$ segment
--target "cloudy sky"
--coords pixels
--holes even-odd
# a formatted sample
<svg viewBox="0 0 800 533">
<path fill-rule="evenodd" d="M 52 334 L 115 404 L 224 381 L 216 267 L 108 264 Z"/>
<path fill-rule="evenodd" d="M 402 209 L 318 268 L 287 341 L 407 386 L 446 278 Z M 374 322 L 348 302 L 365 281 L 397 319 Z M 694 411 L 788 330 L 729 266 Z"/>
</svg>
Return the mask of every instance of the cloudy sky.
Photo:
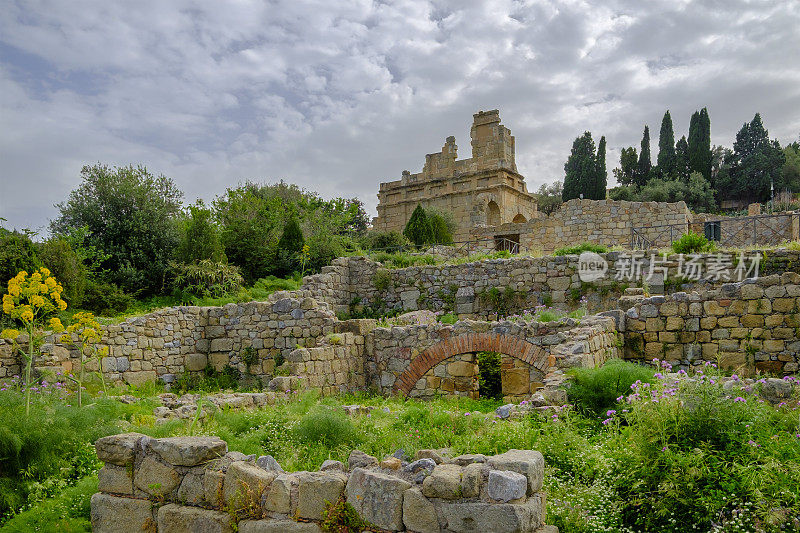
<svg viewBox="0 0 800 533">
<path fill-rule="evenodd" d="M 447 135 L 456 135 L 460 158 L 470 157 L 469 132 L 473 112 L 496 108 L 516 138 L 518 168 L 532 189 L 561 177 L 572 140 L 586 129 L 609 139 L 608 169 L 617 165 L 620 146 L 638 145 L 644 124 L 650 124 L 655 147 L 662 114 L 670 108 L 677 136 L 686 133 L 691 112 L 707 105 L 711 118 L 713 143 L 730 145 L 740 125 L 760 111 L 771 136 L 785 143 L 800 136 L 800 1 L 796 0 L 424 1 L 318 0 L 232 1 L 140 0 L 136 2 L 0 0 L 0 215 L 9 227 L 43 229 L 57 211 L 52 207 L 78 185 L 81 166 L 98 162 L 114 165 L 141 164 L 175 179 L 190 203 L 200 196 L 207 200 L 244 180 L 291 181 L 329 196 L 358 196 L 373 215 L 379 181 L 398 179 L 402 170 L 420 171 L 426 153 L 439 151 Z"/>
</svg>

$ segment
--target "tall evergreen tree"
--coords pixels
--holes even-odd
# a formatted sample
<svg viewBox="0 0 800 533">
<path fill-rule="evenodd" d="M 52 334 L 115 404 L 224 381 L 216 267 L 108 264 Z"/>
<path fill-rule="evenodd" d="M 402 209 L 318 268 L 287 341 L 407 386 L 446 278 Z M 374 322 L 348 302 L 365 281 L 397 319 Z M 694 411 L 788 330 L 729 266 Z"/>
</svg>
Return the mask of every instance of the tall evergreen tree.
<svg viewBox="0 0 800 533">
<path fill-rule="evenodd" d="M 605 136 L 602 136 L 597 146 L 596 163 L 596 171 L 594 191 L 593 199 L 602 200 L 606 198 L 607 179 L 606 156 L 606 141 Z"/>
<path fill-rule="evenodd" d="M 590 132 L 586 131 L 581 137 L 576 138 L 573 144 L 570 156 L 565 164 L 565 177 L 562 198 L 565 202 L 575 198 L 579 198 L 582 193 L 586 199 L 594 196 L 597 169 L 595 151 L 595 145 Z"/>
<path fill-rule="evenodd" d="M 695 112 L 691 117 L 688 140 L 689 165 L 692 171 L 700 172 L 707 180 L 711 180 L 711 167 L 712 157 L 710 135 L 710 118 L 705 107 L 699 112 Z"/>
<path fill-rule="evenodd" d="M 613 170 L 614 175 L 619 184 L 625 186 L 632 185 L 635 181 L 638 159 L 637 152 L 634 147 L 628 147 L 626 148 L 622 148 L 620 155 L 620 167 Z"/>
<path fill-rule="evenodd" d="M 691 169 L 689 163 L 688 143 L 686 137 L 682 136 L 676 144 L 675 151 L 675 169 L 677 178 L 683 182 L 687 182 L 691 174 Z"/>
<path fill-rule="evenodd" d="M 744 199 L 753 199 L 761 201 L 769 200 L 771 183 L 780 183 L 782 166 L 785 162 L 785 156 L 778 141 L 769 141 L 768 131 L 764 127 L 759 113 L 757 113 L 749 124 L 745 123 L 737 134 L 734 144 L 734 161 L 731 171 L 731 180 L 724 192 L 727 197 L 736 197 Z"/>
<path fill-rule="evenodd" d="M 406 226 L 403 231 L 403 235 L 416 245 L 419 246 L 433 242 L 433 230 L 424 208 L 418 204 L 411 216 Z"/>
<path fill-rule="evenodd" d="M 662 120 L 659 138 L 659 150 L 657 158 L 657 163 L 659 174 L 663 179 L 674 179 L 676 167 L 676 156 L 674 135 L 672 119 L 668 109 L 664 115 Z"/>
<path fill-rule="evenodd" d="M 640 186 L 646 184 L 650 177 L 652 166 L 650 151 L 650 140 L 649 127 L 645 126 L 641 143 L 639 158 L 635 180 L 635 183 Z"/>
</svg>

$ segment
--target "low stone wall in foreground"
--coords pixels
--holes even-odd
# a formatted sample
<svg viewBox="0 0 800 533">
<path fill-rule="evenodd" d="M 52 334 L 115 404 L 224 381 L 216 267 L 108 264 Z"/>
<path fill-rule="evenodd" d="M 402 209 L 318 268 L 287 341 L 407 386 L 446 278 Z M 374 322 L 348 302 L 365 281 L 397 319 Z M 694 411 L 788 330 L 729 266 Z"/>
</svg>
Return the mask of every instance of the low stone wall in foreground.
<svg viewBox="0 0 800 533">
<path fill-rule="evenodd" d="M 227 444 L 217 437 L 178 437 L 155 439 L 139 434 L 130 433 L 100 438 L 96 444 L 97 456 L 106 463 L 99 473 L 99 491 L 91 500 L 92 529 L 95 533 L 142 532 L 177 533 L 202 532 L 233 533 L 309 533 L 322 531 L 320 525 L 329 504 L 345 501 L 353 507 L 362 519 L 382 531 L 428 533 L 442 532 L 557 533 L 557 528 L 545 525 L 546 498 L 542 490 L 544 459 L 538 451 L 511 450 L 496 456 L 469 454 L 446 460 L 433 451 L 421 451 L 412 463 L 391 456 L 381 461 L 360 451 L 351 452 L 347 465 L 337 461 L 325 461 L 319 471 L 285 473 L 271 456 L 254 457 L 227 451 Z"/>
</svg>

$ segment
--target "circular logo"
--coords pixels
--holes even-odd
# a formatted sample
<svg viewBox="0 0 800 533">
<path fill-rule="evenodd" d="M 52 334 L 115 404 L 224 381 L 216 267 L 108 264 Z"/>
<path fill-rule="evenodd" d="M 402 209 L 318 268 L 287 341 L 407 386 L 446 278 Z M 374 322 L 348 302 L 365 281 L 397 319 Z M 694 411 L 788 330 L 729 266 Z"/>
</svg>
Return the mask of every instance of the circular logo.
<svg viewBox="0 0 800 533">
<path fill-rule="evenodd" d="M 602 278 L 608 270 L 608 263 L 603 257 L 598 254 L 593 252 L 586 251 L 581 253 L 578 259 L 578 268 L 579 278 L 584 282 L 591 282 Z"/>
</svg>

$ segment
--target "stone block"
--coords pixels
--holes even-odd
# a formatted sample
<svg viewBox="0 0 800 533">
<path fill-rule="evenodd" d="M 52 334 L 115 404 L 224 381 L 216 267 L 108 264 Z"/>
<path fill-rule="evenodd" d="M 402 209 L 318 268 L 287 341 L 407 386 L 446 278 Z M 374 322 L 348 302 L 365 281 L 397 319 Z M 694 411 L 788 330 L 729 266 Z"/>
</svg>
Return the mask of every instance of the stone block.
<svg viewBox="0 0 800 533">
<path fill-rule="evenodd" d="M 109 463 L 102 467 L 98 473 L 98 490 L 105 493 L 122 494 L 129 495 L 133 493 L 133 488 L 132 469 L 128 466 L 120 466 Z"/>
<path fill-rule="evenodd" d="M 288 519 L 280 520 L 266 519 L 268 520 L 246 520 L 239 523 L 238 528 L 239 533 L 322 533 L 318 524 L 306 522 L 297 522 Z"/>
<path fill-rule="evenodd" d="M 378 459 L 359 450 L 353 450 L 348 457 L 348 467 L 351 471 L 356 468 L 367 468 L 378 464 Z"/>
<path fill-rule="evenodd" d="M 340 497 L 344 491 L 347 479 L 345 475 L 331 472 L 299 472 L 295 474 L 298 484 L 298 498 L 295 513 L 299 518 L 314 520 L 321 520 L 323 512 L 327 503 L 335 503 Z"/>
<path fill-rule="evenodd" d="M 227 443 L 216 436 L 187 436 L 183 437 L 173 437 L 148 440 L 148 447 L 163 459 L 167 463 L 178 466 L 195 466 L 223 456 L 227 453 Z"/>
<path fill-rule="evenodd" d="M 155 458 L 155 456 L 147 455 L 134 473 L 134 483 L 136 487 L 150 496 L 157 498 L 167 497 L 172 491 L 178 487 L 182 480 L 182 476 L 172 465 L 166 465 Z"/>
<path fill-rule="evenodd" d="M 527 489 L 527 479 L 525 475 L 511 471 L 495 470 L 489 471 L 487 489 L 488 494 L 490 499 L 505 502 L 513 501 L 524 497 Z"/>
<path fill-rule="evenodd" d="M 403 530 L 403 493 L 411 487 L 410 483 L 393 476 L 358 468 L 351 473 L 346 487 L 347 495 L 347 500 L 358 512 L 363 519 L 383 529 L 396 530 Z"/>
<path fill-rule="evenodd" d="M 276 476 L 276 472 L 269 472 L 251 463 L 244 461 L 236 461 L 229 466 L 225 475 L 224 486 L 224 500 L 229 509 L 246 509 L 251 510 L 260 506 L 262 494 L 270 485 Z"/>
<path fill-rule="evenodd" d="M 143 437 L 148 438 L 144 435 L 139 433 L 122 433 L 124 434 L 112 435 L 100 438 L 95 443 L 96 452 L 98 459 L 106 463 L 110 463 L 123 466 L 132 464 L 135 456 L 136 443 Z"/>
<path fill-rule="evenodd" d="M 530 386 L 531 382 L 530 377 L 530 372 L 528 369 L 521 368 L 501 370 L 501 379 L 502 395 L 518 395 L 530 393 Z"/>
<path fill-rule="evenodd" d="M 156 517 L 153 503 L 147 500 L 118 497 L 100 493 L 91 496 L 91 516 L 92 532 L 97 533 L 120 533 L 143 532 L 156 533 L 157 529 Z"/>
<path fill-rule="evenodd" d="M 174 504 L 168 504 L 158 509 L 158 533 L 185 533 L 189 532 L 206 533 L 234 533 L 230 515 L 224 512 Z M 134 531 L 131 527 L 128 531 Z"/>
<path fill-rule="evenodd" d="M 431 498 L 456 499 L 461 496 L 461 483 L 462 467 L 456 464 L 441 464 L 436 466 L 431 474 L 424 479 L 422 491 L 425 496 Z"/>
<path fill-rule="evenodd" d="M 198 353 L 193 353 L 191 354 L 187 354 L 185 360 L 185 367 L 187 371 L 201 371 L 205 369 L 208 363 L 208 358 L 206 354 Z"/>
<path fill-rule="evenodd" d="M 544 468 L 544 459 L 540 452 L 532 450 L 521 450 L 513 449 L 504 453 L 488 458 L 488 463 L 491 468 L 498 470 L 505 470 L 515 472 L 526 476 L 528 480 L 528 494 L 530 495 L 541 490 L 543 480 Z"/>
<path fill-rule="evenodd" d="M 451 503 L 443 503 L 440 507 L 441 515 L 447 523 L 447 531 L 455 533 L 480 533 L 484 532 L 499 533 L 511 533 L 534 532 L 542 525 L 544 516 L 543 501 L 536 495 L 523 504 L 495 504 L 479 502 Z"/>
<path fill-rule="evenodd" d="M 262 506 L 265 511 L 287 515 L 292 514 L 292 506 L 291 497 L 293 490 L 297 485 L 297 481 L 291 474 L 280 474 L 275 478 L 270 486 L 264 493 L 262 497 Z"/>
<path fill-rule="evenodd" d="M 420 489 L 415 487 L 407 489 L 403 495 L 402 513 L 403 523 L 407 530 L 419 533 L 439 533 L 440 529 L 436 512 L 434 505 L 423 495 Z"/>
</svg>

